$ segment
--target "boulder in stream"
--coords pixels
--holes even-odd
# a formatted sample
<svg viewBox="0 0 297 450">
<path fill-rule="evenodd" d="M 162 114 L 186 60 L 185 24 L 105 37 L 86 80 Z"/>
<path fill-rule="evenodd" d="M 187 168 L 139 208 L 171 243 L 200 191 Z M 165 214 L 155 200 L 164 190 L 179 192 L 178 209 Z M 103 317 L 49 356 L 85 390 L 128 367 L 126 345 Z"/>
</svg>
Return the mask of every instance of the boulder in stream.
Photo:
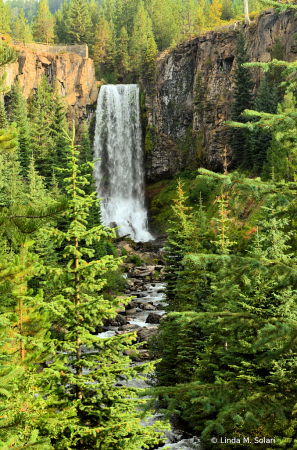
<svg viewBox="0 0 297 450">
<path fill-rule="evenodd" d="M 130 269 L 129 272 L 134 277 L 144 277 L 152 275 L 155 269 L 155 266 L 146 266 L 144 267 L 135 267 Z"/>
<path fill-rule="evenodd" d="M 117 324 L 121 325 L 125 325 L 127 324 L 127 320 L 122 315 L 118 314 L 115 318 L 115 320 L 117 323 Z"/>
<path fill-rule="evenodd" d="M 125 324 L 127 325 L 123 325 L 120 327 L 119 328 L 120 331 L 128 331 L 132 330 L 130 331 L 138 330 L 140 328 L 139 325 L 133 324 Z"/>
<path fill-rule="evenodd" d="M 156 310 L 156 307 L 151 304 L 148 303 L 144 305 L 143 309 L 145 310 L 149 310 L 153 311 Z"/>
<path fill-rule="evenodd" d="M 160 322 L 160 318 L 161 318 L 159 314 L 155 313 L 149 313 L 149 314 L 146 320 L 146 323 L 155 324 L 159 324 Z"/>
<path fill-rule="evenodd" d="M 136 314 L 136 306 L 135 308 L 127 309 L 125 310 L 125 314 L 128 315 L 132 315 Z"/>
<path fill-rule="evenodd" d="M 137 330 L 137 334 L 139 342 L 149 341 L 151 337 L 157 334 L 158 332 L 158 328 L 156 327 L 151 327 L 149 328 L 145 327 L 141 327 L 141 328 Z"/>
<path fill-rule="evenodd" d="M 136 306 L 138 305 L 134 304 L 136 303 L 130 302 L 125 306 L 125 314 L 128 315 L 135 314 L 136 312 Z"/>
</svg>

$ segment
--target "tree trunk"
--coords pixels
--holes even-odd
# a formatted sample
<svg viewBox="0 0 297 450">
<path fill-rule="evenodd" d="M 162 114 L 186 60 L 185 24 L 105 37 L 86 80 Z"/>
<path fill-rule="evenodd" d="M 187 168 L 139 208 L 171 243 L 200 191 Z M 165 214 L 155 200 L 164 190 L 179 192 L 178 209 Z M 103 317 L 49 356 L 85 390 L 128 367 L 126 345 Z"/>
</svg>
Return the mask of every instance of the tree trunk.
<svg viewBox="0 0 297 450">
<path fill-rule="evenodd" d="M 21 336 L 20 341 L 20 353 L 21 361 L 23 361 L 25 357 L 25 352 L 23 340 L 22 336 L 23 334 L 23 306 L 22 297 L 20 297 L 19 302 L 19 332 Z M 22 254 L 22 263 L 24 266 L 25 262 L 25 243 L 23 243 Z"/>
<path fill-rule="evenodd" d="M 244 4 L 245 20 L 245 24 L 248 25 L 250 24 L 249 14 L 248 7 L 248 0 L 244 0 Z"/>
<path fill-rule="evenodd" d="M 77 253 L 78 255 L 78 239 L 79 238 L 75 237 L 75 243 L 76 255 L 74 259 L 75 273 L 75 297 L 74 301 L 76 306 L 79 306 L 80 301 L 79 290 L 79 278 L 78 269 L 79 263 Z M 77 335 L 76 339 L 77 343 L 77 349 L 76 353 L 77 361 L 81 360 L 82 350 L 81 340 L 78 332 Z M 77 399 L 82 399 L 82 393 L 78 385 L 76 388 L 76 393 Z M 77 371 L 78 377 L 82 378 L 82 366 L 80 365 L 78 366 L 77 367 Z M 75 198 L 75 188 L 76 190 L 75 181 L 75 174 L 73 171 L 73 189 L 74 193 L 73 195 Z M 75 222 L 77 222 L 76 212 L 76 208 L 74 207 L 75 218 Z"/>
<path fill-rule="evenodd" d="M 23 361 L 25 357 L 25 353 L 23 339 L 22 340 L 23 328 L 23 307 L 22 298 L 20 298 L 19 301 L 19 331 L 21 336 L 20 343 L 20 353 L 21 361 Z"/>
</svg>

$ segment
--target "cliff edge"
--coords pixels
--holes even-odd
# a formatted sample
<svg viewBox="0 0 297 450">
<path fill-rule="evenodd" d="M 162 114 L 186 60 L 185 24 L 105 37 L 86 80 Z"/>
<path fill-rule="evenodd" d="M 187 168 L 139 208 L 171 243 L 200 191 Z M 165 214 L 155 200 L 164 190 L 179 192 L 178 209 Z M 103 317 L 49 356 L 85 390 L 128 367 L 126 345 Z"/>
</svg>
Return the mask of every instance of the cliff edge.
<svg viewBox="0 0 297 450">
<path fill-rule="evenodd" d="M 79 56 L 79 54 L 62 52 L 58 54 L 54 54 L 47 52 L 33 51 L 26 47 L 14 46 L 19 52 L 19 57 L 17 62 L 8 66 L 6 83 L 11 86 L 18 78 L 21 84 L 24 88 L 23 94 L 27 100 L 32 90 L 36 89 L 40 81 L 43 74 L 45 74 L 50 84 L 54 87 L 56 81 L 58 81 L 58 85 L 61 96 L 65 97 L 69 110 L 68 117 L 69 121 L 74 119 L 79 124 L 87 115 L 87 110 L 97 101 L 98 91 L 97 83 L 95 77 L 95 71 L 92 59 Z"/>
<path fill-rule="evenodd" d="M 202 166 L 217 170 L 222 168 L 222 152 L 227 142 L 227 129 L 222 122 L 230 118 L 230 108 L 232 97 L 235 54 L 237 35 L 240 25 L 234 31 L 234 25 L 196 37 L 192 42 L 195 63 L 192 56 L 190 42 L 184 42 L 171 51 L 166 51 L 159 55 L 157 63 L 158 71 L 157 87 L 152 88 L 143 80 L 147 123 L 146 140 L 147 177 L 149 182 L 171 177 L 181 170 Z M 294 11 L 286 11 L 280 14 L 275 14 L 272 8 L 263 12 L 258 19 L 248 27 L 244 27 L 248 52 L 252 61 L 270 62 L 270 52 L 278 37 L 284 47 L 287 61 L 295 61 L 297 56 L 297 48 L 293 36 L 297 31 L 297 20 Z M 204 113 L 205 121 L 205 138 L 203 139 L 197 115 L 193 107 L 194 86 L 198 70 L 202 72 L 207 89 L 206 105 Z M 260 82 L 261 70 L 257 68 L 252 73 L 257 88 Z"/>
</svg>

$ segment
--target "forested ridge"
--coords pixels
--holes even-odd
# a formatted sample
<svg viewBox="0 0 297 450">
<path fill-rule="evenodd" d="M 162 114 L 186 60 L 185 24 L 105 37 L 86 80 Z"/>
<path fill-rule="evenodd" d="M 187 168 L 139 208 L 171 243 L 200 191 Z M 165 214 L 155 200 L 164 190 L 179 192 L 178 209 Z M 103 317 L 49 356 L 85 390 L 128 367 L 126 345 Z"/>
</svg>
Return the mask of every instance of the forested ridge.
<svg viewBox="0 0 297 450">
<path fill-rule="evenodd" d="M 186 40 L 204 32 L 236 20 L 244 20 L 244 9 L 242 0 L 216 0 L 212 1 L 206 0 L 169 0 L 165 2 L 158 0 L 118 0 L 114 1 L 106 0 L 102 1 L 72 0 L 63 2 L 59 0 L 49 1 L 16 0 L 8 1 L 0 0 L 0 32 L 9 35 L 18 41 L 27 42 L 62 43 L 87 43 L 89 47 L 89 54 L 93 58 L 99 79 L 103 78 L 107 83 L 130 82 L 137 80 L 141 75 L 149 73 L 153 80 L 155 68 L 154 62 L 157 51 L 162 51 L 169 47 L 174 48 L 179 42 Z M 250 18 L 255 19 L 261 10 L 262 6 L 258 0 L 251 0 L 249 4 Z"/>
<path fill-rule="evenodd" d="M 152 449 L 162 446 L 170 414 L 178 414 L 201 440 L 204 449 L 217 448 L 211 437 L 234 439 L 226 448 L 241 448 L 243 437 L 249 437 L 250 448 L 297 449 L 296 390 L 297 289 L 296 194 L 296 62 L 283 61 L 284 51 L 278 39 L 271 51 L 271 61 L 266 63 L 250 62 L 247 54 L 244 30 L 238 29 L 231 117 L 221 173 L 215 173 L 202 167 L 195 171 L 191 168 L 172 179 L 158 182 L 164 186 L 151 202 L 152 221 L 156 231 L 166 233 L 165 249 L 167 314 L 149 345 L 151 360 L 145 364 L 130 366 L 131 356 L 137 353 L 136 334 L 130 332 L 103 339 L 97 329 L 132 299 L 121 295 L 128 287 L 123 274 L 127 251 L 118 252 L 116 231 L 103 224 L 94 179 L 93 152 L 89 124 L 67 123 L 67 107 L 56 86 L 51 86 L 45 76 L 26 102 L 20 81 L 7 87 L 5 69 L 19 57 L 8 39 L 60 43 L 88 43 L 101 83 L 136 82 L 145 74 L 151 83 L 155 82 L 157 52 L 235 18 L 243 19 L 243 3 L 170 0 L 95 2 L 24 2 L 15 0 L 0 3 L 0 32 L 7 36 L 0 46 L 0 410 L 0 450 L 12 448 L 129 450 Z M 205 103 L 204 75 L 197 73 L 193 102 L 202 122 Z M 145 376 L 153 371 L 152 387 L 142 393 L 117 381 Z M 139 420 L 156 410 L 165 415 L 153 425 L 143 427 Z M 262 70 L 261 84 L 256 96 L 250 71 L 256 66 Z M 277 9 L 296 8 L 294 4 L 275 3 Z M 260 11 L 260 4 L 250 2 L 250 10 Z M 139 266 L 142 261 L 133 256 L 129 262 Z"/>
</svg>

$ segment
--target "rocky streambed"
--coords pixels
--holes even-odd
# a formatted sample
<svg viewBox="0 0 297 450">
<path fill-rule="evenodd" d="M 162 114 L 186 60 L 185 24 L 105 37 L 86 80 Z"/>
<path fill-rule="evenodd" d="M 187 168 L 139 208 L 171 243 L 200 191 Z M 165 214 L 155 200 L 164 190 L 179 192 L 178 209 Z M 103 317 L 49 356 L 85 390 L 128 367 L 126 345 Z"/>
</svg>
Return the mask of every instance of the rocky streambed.
<svg viewBox="0 0 297 450">
<path fill-rule="evenodd" d="M 159 325 L 166 317 L 165 307 L 166 303 L 164 275 L 165 263 L 160 255 L 153 260 L 158 264 L 148 263 L 138 267 L 132 265 L 126 264 L 126 274 L 129 287 L 126 292 L 126 297 L 135 296 L 127 305 L 121 307 L 118 311 L 118 315 L 113 319 L 106 320 L 103 326 L 97 327 L 98 335 L 103 338 L 133 331 L 137 332 L 137 341 L 139 344 L 137 355 L 131 351 L 127 350 L 123 353 L 131 357 L 131 365 L 137 365 L 142 364 L 150 358 L 147 346 L 143 344 L 145 341 L 149 343 L 150 339 L 157 334 Z M 159 446 L 157 450 L 160 450 L 168 446 L 171 449 L 182 450 L 199 449 L 199 439 L 191 433 L 189 429 L 182 425 L 181 421 L 177 418 L 171 419 L 171 431 L 165 432 L 166 438 L 166 443 Z M 129 386 L 139 388 L 146 388 L 150 385 L 144 380 L 138 380 L 134 379 L 124 383 Z M 160 420 L 160 415 L 157 411 L 153 417 L 149 418 L 147 422 L 143 422 L 143 426 L 147 426 L 153 424 L 156 420 Z M 160 259 L 163 264 L 159 264 Z"/>
</svg>

